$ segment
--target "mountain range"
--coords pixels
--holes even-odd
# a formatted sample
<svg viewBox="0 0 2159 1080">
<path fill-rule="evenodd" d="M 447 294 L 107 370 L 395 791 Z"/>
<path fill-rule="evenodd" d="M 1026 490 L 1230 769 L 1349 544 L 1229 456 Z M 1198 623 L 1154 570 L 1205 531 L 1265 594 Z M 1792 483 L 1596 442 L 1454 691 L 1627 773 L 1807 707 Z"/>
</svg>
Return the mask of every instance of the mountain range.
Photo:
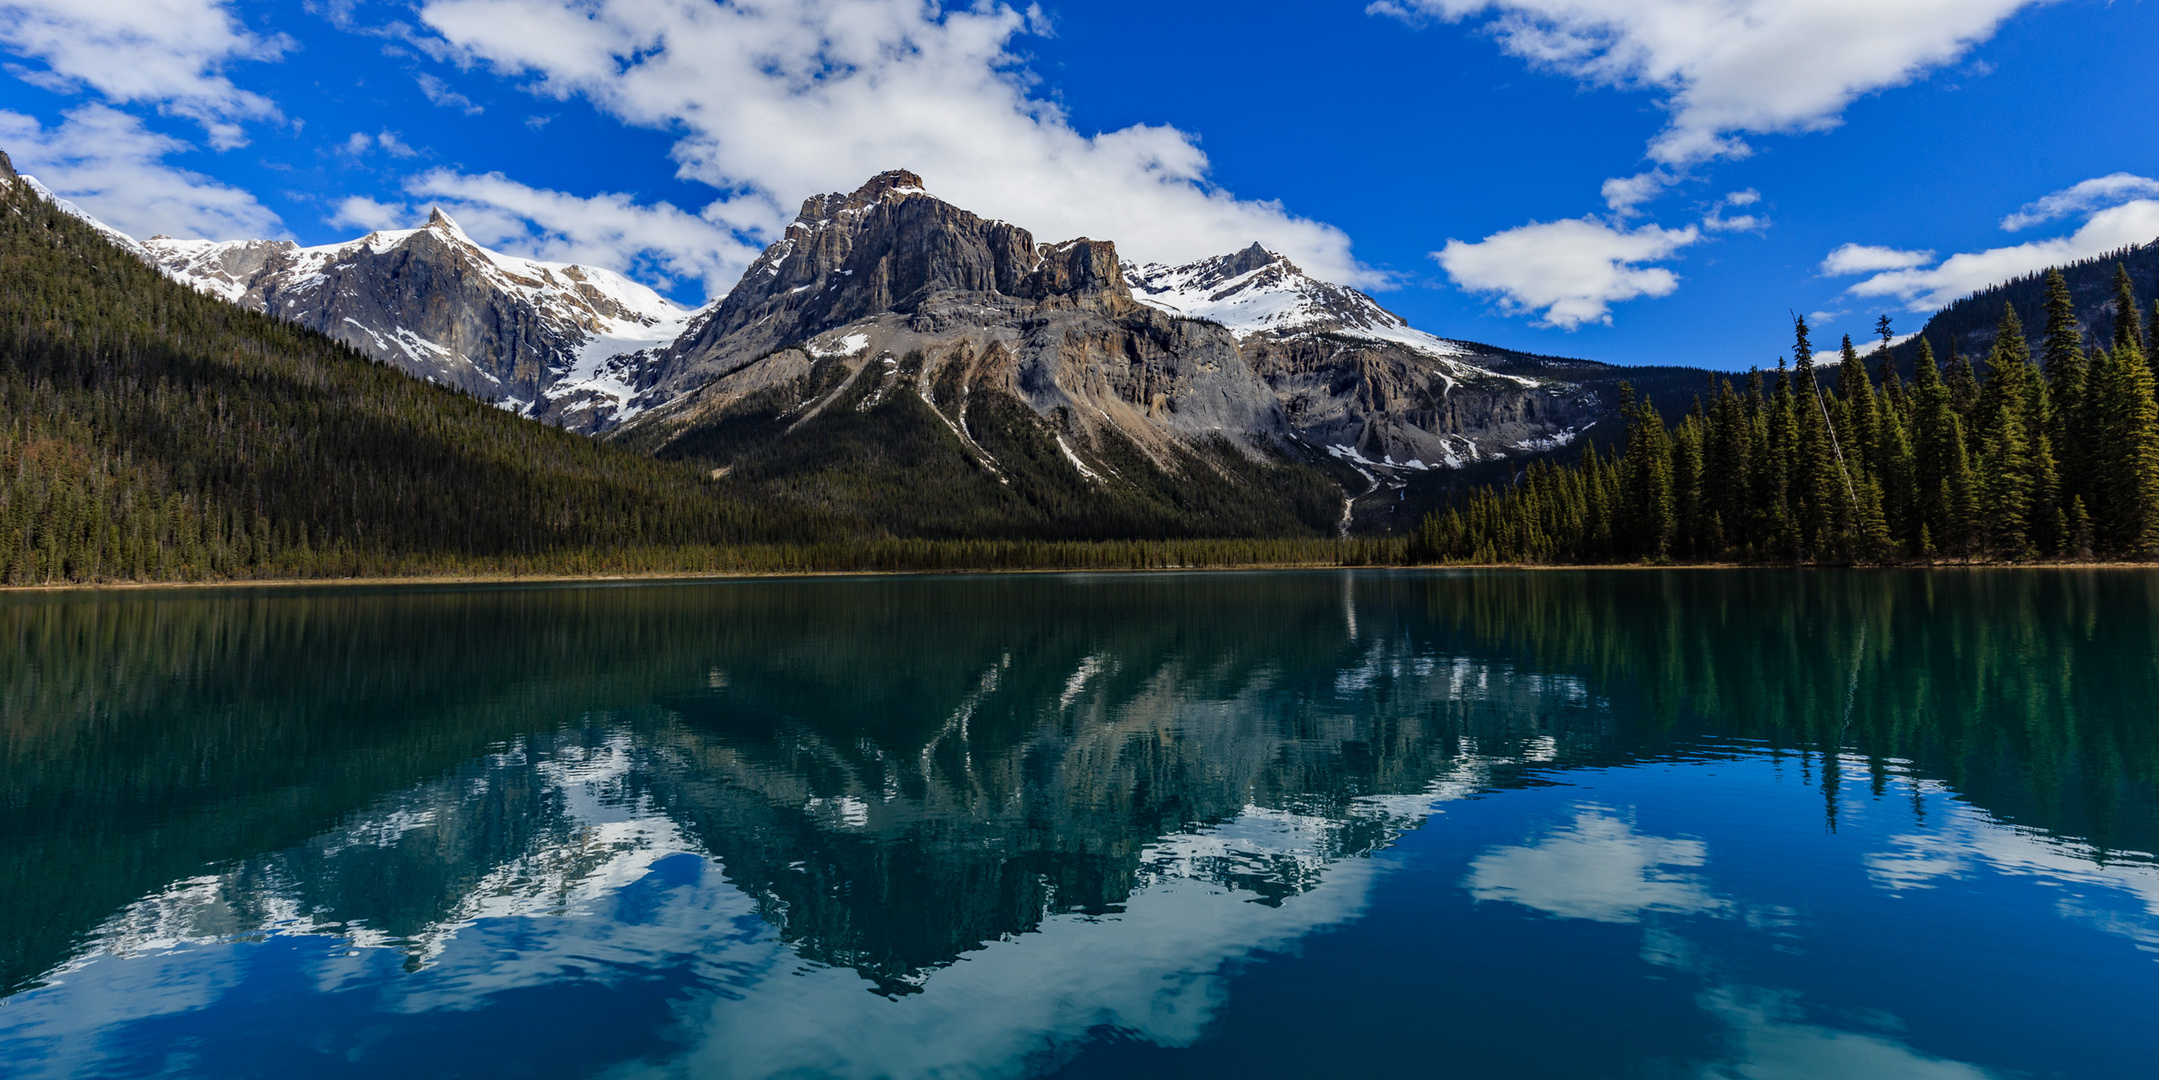
<svg viewBox="0 0 2159 1080">
<path fill-rule="evenodd" d="M 701 309 L 686 308 L 607 268 L 516 257 L 484 248 L 438 208 L 424 225 L 311 248 L 283 240 L 214 241 L 127 237 L 60 203 L 167 276 L 211 296 L 324 333 L 383 363 L 547 423 L 697 466 L 823 508 L 891 496 L 876 525 L 900 535 L 1306 533 L 1380 524 L 1421 489 L 1571 450 L 1614 416 L 1616 367 L 1526 355 L 1423 333 L 1357 289 L 1319 280 L 1261 245 L 1179 266 L 1121 260 L 1113 242 L 1086 238 L 1043 244 L 1018 225 L 981 217 L 932 196 L 916 174 L 891 170 L 850 192 L 816 195 L 727 295 Z"/>
</svg>

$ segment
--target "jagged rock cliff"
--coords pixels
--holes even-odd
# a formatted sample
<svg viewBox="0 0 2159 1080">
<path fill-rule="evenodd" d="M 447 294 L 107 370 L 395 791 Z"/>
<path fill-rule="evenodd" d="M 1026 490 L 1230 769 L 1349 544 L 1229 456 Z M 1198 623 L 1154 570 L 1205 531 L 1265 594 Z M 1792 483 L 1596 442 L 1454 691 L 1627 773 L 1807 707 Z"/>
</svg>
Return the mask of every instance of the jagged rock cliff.
<svg viewBox="0 0 2159 1080">
<path fill-rule="evenodd" d="M 1024 530 L 1080 536 L 1094 519 L 1112 534 L 1321 529 L 1333 521 L 1338 493 L 1297 440 L 1279 399 L 1253 371 L 1230 330 L 1135 302 L 1111 243 L 1087 238 L 1041 245 L 1023 228 L 979 217 L 928 195 L 914 174 L 890 171 L 851 193 L 812 197 L 782 240 L 766 250 L 737 287 L 650 366 L 632 408 L 649 409 L 616 437 L 663 455 L 689 457 L 785 486 L 804 476 L 849 472 L 848 484 L 915 488 L 945 477 L 932 499 L 961 490 Z M 1265 488 L 1278 483 L 1306 492 L 1303 510 Z M 954 507 L 950 532 L 979 515 Z M 891 523 L 897 532 L 924 528 L 899 513 Z"/>
<path fill-rule="evenodd" d="M 983 473 L 1039 504 L 1041 483 L 1070 482 L 1098 497 L 1114 493 L 1140 464 L 1171 504 L 1198 486 L 1256 503 L 1280 499 L 1238 472 L 1242 464 L 1304 471 L 1308 487 L 1364 495 L 1417 472 L 1548 449 L 1569 441 L 1601 408 L 1600 396 L 1568 382 L 1496 372 L 1479 364 L 1480 348 L 1421 333 L 1359 291 L 1314 280 L 1262 246 L 1182 267 L 1120 263 L 1112 243 L 1084 238 L 1042 245 L 1021 227 L 980 217 L 930 196 L 914 173 L 881 174 L 853 193 L 810 197 L 783 238 L 764 252 L 735 289 L 644 370 L 629 408 L 641 414 L 616 436 L 666 456 L 693 456 L 723 471 L 773 469 L 775 442 L 810 439 L 841 410 L 874 411 L 895 394 L 919 402 Z M 1031 445 L 1050 447 L 1031 480 L 1009 457 L 1036 457 Z M 1001 426 L 994 439 L 977 429 L 987 409 Z M 1318 524 L 1309 506 L 1295 515 L 1308 528 Z"/>
<path fill-rule="evenodd" d="M 1561 380 L 1500 373 L 1491 368 L 1508 357 L 1470 343 L 1447 340 L 1417 330 L 1359 290 L 1313 279 L 1285 258 L 1256 244 L 1237 253 L 1176 267 L 1126 264 L 1125 273 L 1139 301 L 1186 316 L 1216 321 L 1235 332 L 1247 361 L 1280 399 L 1297 436 L 1371 472 L 1419 471 L 1543 450 L 1572 440 L 1603 408 L 1598 394 Z"/>
<path fill-rule="evenodd" d="M 417 376 L 463 389 L 517 411 L 578 430 L 596 431 L 619 422 L 642 352 L 668 344 L 682 331 L 692 313 L 612 271 L 508 256 L 482 248 L 437 209 L 422 229 L 376 232 L 348 243 L 308 248 L 283 240 L 220 242 L 153 237 L 140 246 L 166 274 L 213 295 L 317 329 Z"/>
</svg>

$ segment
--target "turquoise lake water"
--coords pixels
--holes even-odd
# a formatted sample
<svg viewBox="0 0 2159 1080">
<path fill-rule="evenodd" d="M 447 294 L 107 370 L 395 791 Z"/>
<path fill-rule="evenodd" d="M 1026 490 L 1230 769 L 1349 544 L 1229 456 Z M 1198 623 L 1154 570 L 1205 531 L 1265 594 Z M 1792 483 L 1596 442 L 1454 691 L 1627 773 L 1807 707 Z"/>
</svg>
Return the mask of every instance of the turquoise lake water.
<svg viewBox="0 0 2159 1080">
<path fill-rule="evenodd" d="M 2108 570 L 1964 572 L 1350 572 L 886 578 L 678 584 L 11 595 L 0 607 L 0 1077 L 431 1077 L 2153 1077 L 2159 1062 L 2159 572 Z"/>
</svg>

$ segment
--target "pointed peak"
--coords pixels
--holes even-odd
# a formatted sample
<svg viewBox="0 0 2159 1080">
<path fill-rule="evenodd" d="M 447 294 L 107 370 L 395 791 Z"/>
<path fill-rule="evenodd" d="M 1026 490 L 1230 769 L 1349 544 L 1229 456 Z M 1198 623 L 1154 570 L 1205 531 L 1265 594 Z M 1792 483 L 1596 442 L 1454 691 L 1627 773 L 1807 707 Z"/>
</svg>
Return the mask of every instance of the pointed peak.
<svg viewBox="0 0 2159 1080">
<path fill-rule="evenodd" d="M 1257 241 L 1247 247 L 1226 258 L 1222 273 L 1225 278 L 1240 276 L 1278 262 L 1287 262 L 1284 257 L 1270 250 Z"/>
<path fill-rule="evenodd" d="M 431 207 L 430 216 L 425 227 L 429 229 L 437 229 L 453 233 L 462 233 L 461 229 L 439 206 Z"/>
</svg>

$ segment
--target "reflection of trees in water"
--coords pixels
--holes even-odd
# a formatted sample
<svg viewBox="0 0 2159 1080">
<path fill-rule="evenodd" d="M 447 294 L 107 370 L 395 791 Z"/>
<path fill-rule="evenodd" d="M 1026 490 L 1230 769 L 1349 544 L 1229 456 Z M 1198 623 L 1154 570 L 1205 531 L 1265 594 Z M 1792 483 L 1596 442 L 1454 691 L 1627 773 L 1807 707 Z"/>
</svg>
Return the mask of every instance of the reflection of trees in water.
<svg viewBox="0 0 2159 1080">
<path fill-rule="evenodd" d="M 1805 753 L 1819 771 L 1830 825 L 1845 784 L 1862 784 L 1879 797 L 1891 772 L 1907 761 L 2001 819 L 2088 841 L 2101 850 L 2159 851 L 2159 725 L 2151 720 L 2159 682 L 2159 573 L 2126 570 L 1993 572 L 1650 572 L 1436 575 L 1424 580 L 1424 601 L 1443 644 L 1530 669 L 1574 673 L 1614 702 L 1616 714 L 1631 720 L 1629 744 L 1645 753 L 1700 735 L 1757 739 Z M 1830 753 L 1841 746 L 1865 761 L 1860 775 L 1850 775 L 1853 754 Z"/>
<path fill-rule="evenodd" d="M 1847 765 L 1824 747 L 1857 747 L 1877 784 L 1896 758 L 1912 759 L 2002 817 L 2115 846 L 2145 846 L 2157 753 L 2141 714 L 2154 696 L 2151 574 L 1590 573 L 1298 575 L 858 581 L 656 588 L 74 598 L 1 604 L 0 763 L 8 770 L 0 816 L 0 978 L 19 988 L 128 903 L 218 867 L 219 925 L 246 929 L 280 916 L 418 941 L 476 913 L 545 904 L 657 842 L 707 851 L 806 957 L 857 968 L 894 992 L 980 943 L 1031 930 L 1050 912 L 1112 912 L 1155 872 L 1144 856 L 1160 837 L 1261 809 L 1301 823 L 1281 848 L 1206 853 L 1176 867 L 1272 902 L 1311 886 L 1329 860 L 1384 845 L 1413 819 L 1370 811 L 1370 796 L 1418 792 L 1442 777 L 1506 786 L 1548 769 L 1666 751 L 1699 734 L 1755 738 L 1805 753 L 1833 798 Z M 617 828 L 640 819 L 675 831 L 629 843 Z"/>
</svg>

